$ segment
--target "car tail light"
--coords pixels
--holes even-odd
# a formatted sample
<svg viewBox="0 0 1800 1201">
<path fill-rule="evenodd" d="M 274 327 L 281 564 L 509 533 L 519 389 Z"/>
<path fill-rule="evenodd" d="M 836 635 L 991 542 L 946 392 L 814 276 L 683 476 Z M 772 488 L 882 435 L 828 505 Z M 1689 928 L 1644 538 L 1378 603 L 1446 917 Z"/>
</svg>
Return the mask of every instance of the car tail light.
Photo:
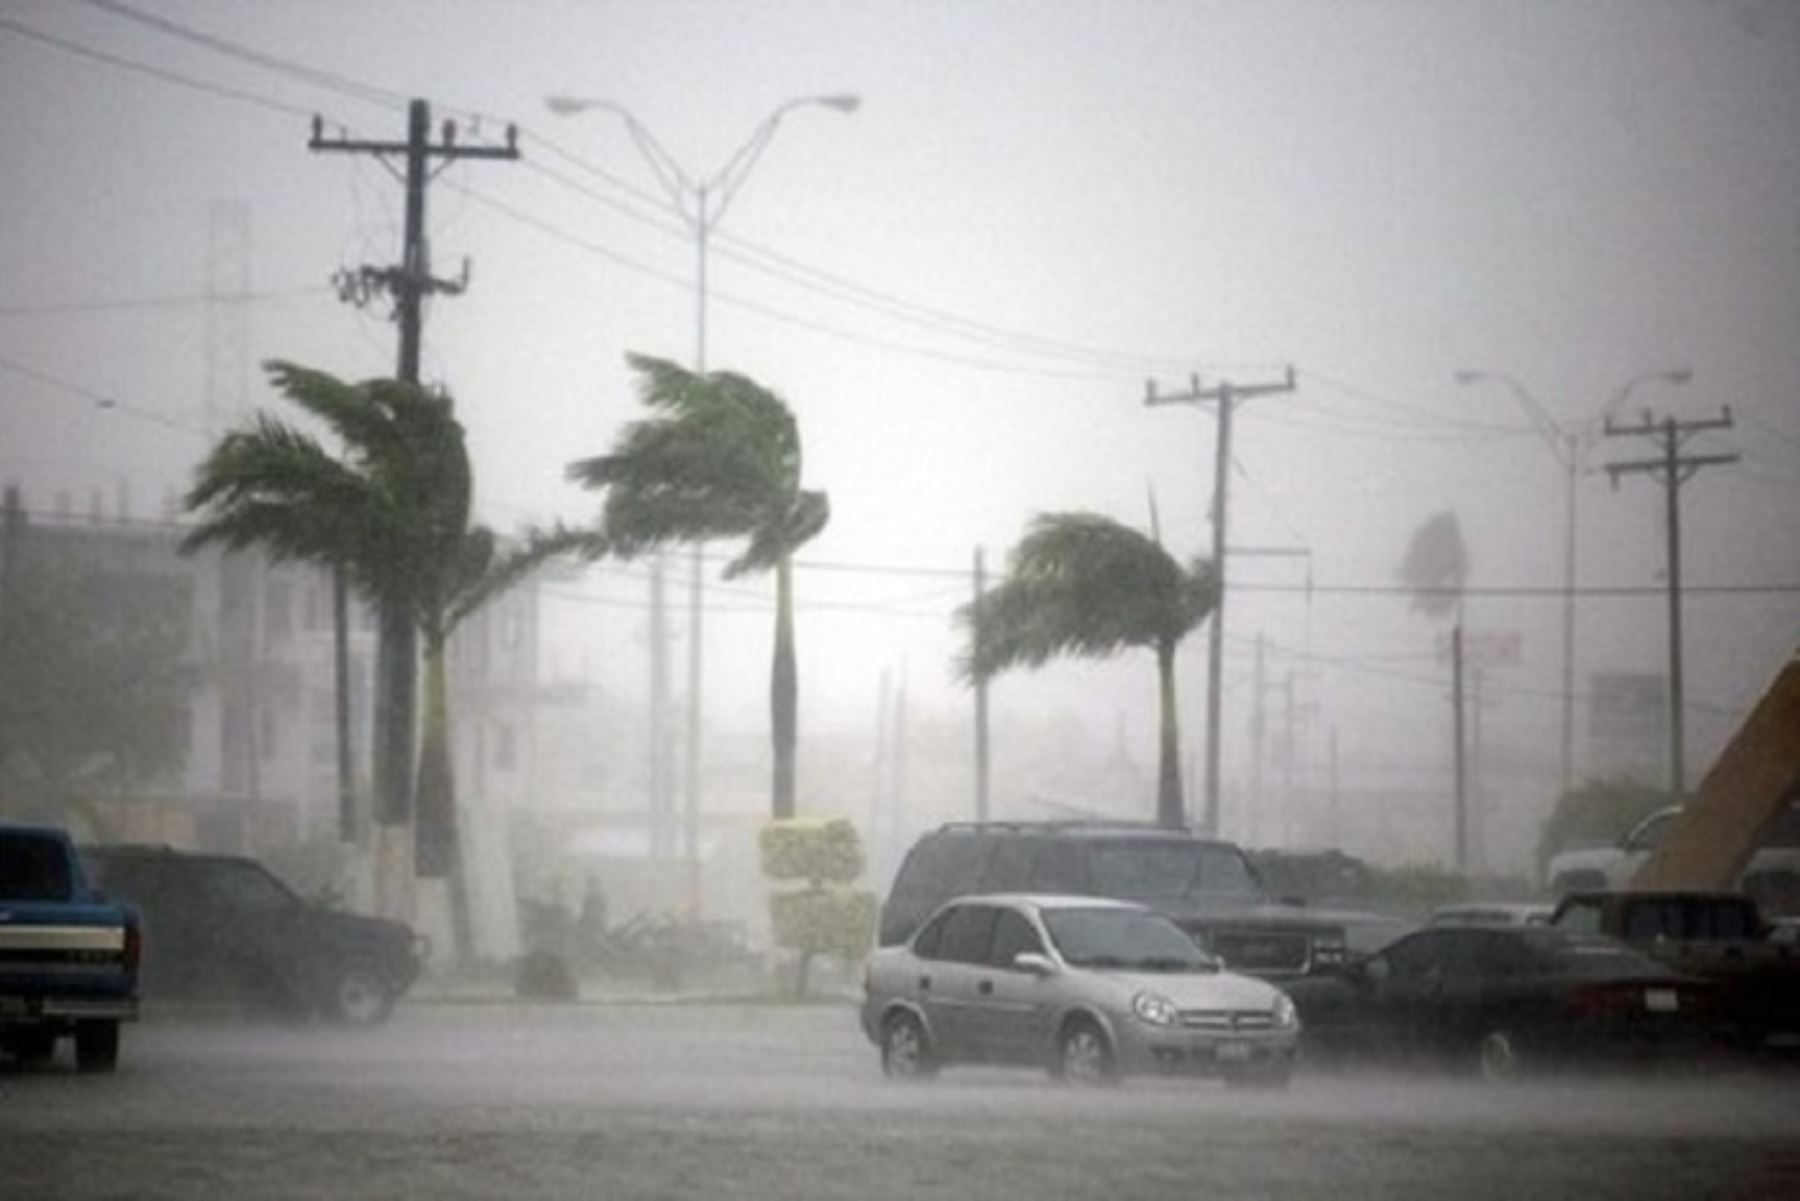
<svg viewBox="0 0 1800 1201">
<path fill-rule="evenodd" d="M 1624 987 L 1600 985 L 1580 988 L 1568 995 L 1565 1002 L 1566 1008 L 1578 1017 L 1600 1017 L 1620 1014 L 1643 1006 L 1643 987 L 1639 985 Z"/>
<path fill-rule="evenodd" d="M 125 940 L 123 954 L 124 964 L 127 969 L 136 972 L 140 962 L 142 946 L 142 940 L 140 927 L 134 923 L 125 926 Z"/>
</svg>

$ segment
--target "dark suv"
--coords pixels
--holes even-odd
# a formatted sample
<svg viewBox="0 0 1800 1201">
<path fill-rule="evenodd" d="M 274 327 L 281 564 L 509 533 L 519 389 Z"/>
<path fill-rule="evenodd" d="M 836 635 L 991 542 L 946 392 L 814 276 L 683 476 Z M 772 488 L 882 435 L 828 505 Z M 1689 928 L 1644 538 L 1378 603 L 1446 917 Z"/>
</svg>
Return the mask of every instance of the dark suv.
<svg viewBox="0 0 1800 1201">
<path fill-rule="evenodd" d="M 905 941 L 940 904 L 961 894 L 1006 892 L 1080 894 L 1136 901 L 1161 911 L 1235 971 L 1267 978 L 1293 977 L 1337 970 L 1346 959 L 1346 925 L 1373 915 L 1327 913 L 1276 901 L 1267 894 L 1252 863 L 1235 844 L 1151 825 L 1068 822 L 1041 823 L 949 823 L 921 837 L 903 861 L 881 915 L 880 943 L 887 946 Z"/>
<path fill-rule="evenodd" d="M 186 853 L 160 847 L 100 846 L 82 850 L 89 874 L 108 897 L 137 907 L 145 930 L 141 985 L 146 998 L 233 1002 L 256 1013 L 292 1018 L 318 1017 L 350 1026 L 382 1023 L 422 969 L 426 942 L 401 923 L 337 911 L 299 896 L 258 862 L 242 857 Z"/>
</svg>

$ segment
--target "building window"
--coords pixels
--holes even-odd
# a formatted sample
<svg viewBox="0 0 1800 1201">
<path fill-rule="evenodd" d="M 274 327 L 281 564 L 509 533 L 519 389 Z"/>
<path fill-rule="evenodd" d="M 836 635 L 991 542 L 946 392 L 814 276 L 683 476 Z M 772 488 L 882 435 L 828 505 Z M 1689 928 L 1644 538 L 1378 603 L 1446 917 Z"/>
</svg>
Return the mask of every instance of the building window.
<svg viewBox="0 0 1800 1201">
<path fill-rule="evenodd" d="M 293 602 L 291 582 L 283 579 L 270 579 L 266 587 L 265 645 L 272 648 L 285 645 L 293 635 Z"/>
</svg>

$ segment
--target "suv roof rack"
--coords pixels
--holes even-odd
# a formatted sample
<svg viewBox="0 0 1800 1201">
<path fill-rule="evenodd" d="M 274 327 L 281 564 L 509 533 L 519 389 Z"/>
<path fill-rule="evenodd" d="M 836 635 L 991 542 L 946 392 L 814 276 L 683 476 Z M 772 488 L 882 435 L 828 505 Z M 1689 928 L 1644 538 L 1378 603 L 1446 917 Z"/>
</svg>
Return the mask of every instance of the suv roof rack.
<svg viewBox="0 0 1800 1201">
<path fill-rule="evenodd" d="M 1053 819 L 1040 821 L 1022 820 L 954 821 L 941 823 L 939 832 L 984 831 L 1028 833 L 1038 832 L 1059 833 L 1090 833 L 1094 834 L 1121 833 L 1206 838 L 1211 836 L 1191 827 L 1169 827 L 1146 821 L 1095 819 Z"/>
</svg>

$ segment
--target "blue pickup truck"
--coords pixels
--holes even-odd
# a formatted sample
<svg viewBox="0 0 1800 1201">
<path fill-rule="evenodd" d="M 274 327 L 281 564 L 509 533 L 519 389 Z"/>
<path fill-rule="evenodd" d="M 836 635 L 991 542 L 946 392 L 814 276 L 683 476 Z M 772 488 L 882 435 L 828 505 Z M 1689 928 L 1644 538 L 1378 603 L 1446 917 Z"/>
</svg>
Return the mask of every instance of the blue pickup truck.
<svg viewBox="0 0 1800 1201">
<path fill-rule="evenodd" d="M 137 977 L 141 943 L 136 911 L 108 901 L 89 884 L 75 846 L 66 832 L 52 827 L 0 823 L 0 1049 L 21 1064 L 50 1061 L 62 1036 L 73 1037 L 76 1066 L 81 1072 L 111 1072 L 118 1063 L 121 1023 L 138 1017 Z"/>
</svg>

